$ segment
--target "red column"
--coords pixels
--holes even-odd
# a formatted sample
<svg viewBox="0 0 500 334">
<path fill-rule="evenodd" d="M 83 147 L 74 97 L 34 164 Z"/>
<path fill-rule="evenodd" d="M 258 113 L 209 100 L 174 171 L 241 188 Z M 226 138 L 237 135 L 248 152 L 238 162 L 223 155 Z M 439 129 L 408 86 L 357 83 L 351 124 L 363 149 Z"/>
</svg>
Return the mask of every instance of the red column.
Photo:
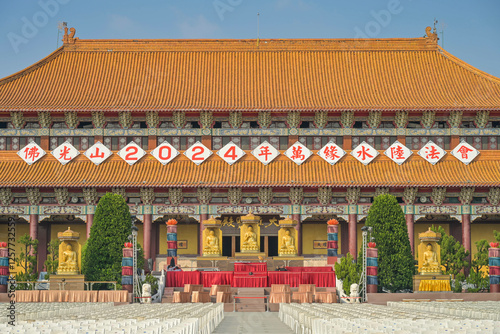
<svg viewBox="0 0 500 334">
<path fill-rule="evenodd" d="M 348 232 L 349 238 L 349 253 L 355 258 L 353 259 L 357 259 L 357 214 L 349 214 Z"/>
<path fill-rule="evenodd" d="M 291 219 L 297 221 L 297 225 L 295 227 L 297 235 L 297 255 L 302 255 L 302 242 L 301 229 L 301 225 L 300 214 L 293 214 Z"/>
<path fill-rule="evenodd" d="M 462 214 L 462 243 L 465 249 L 471 252 L 471 235 L 470 218 L 470 214 Z M 470 254 L 469 256 L 469 261 L 470 259 Z"/>
<path fill-rule="evenodd" d="M 94 214 L 87 214 L 86 217 L 86 228 L 87 240 L 90 236 L 90 233 L 93 222 Z"/>
<path fill-rule="evenodd" d="M 152 218 L 152 214 L 144 214 L 143 227 L 143 242 L 144 256 L 146 260 L 151 258 L 151 232 Z"/>
<path fill-rule="evenodd" d="M 413 214 L 407 214 L 405 215 L 408 232 L 408 235 L 410 243 L 412 254 L 414 254 L 414 218 Z"/>
<path fill-rule="evenodd" d="M 35 240 L 36 239 L 38 239 L 38 214 L 30 214 L 29 222 L 30 224 L 30 237 Z"/>
<path fill-rule="evenodd" d="M 198 252 L 199 256 L 203 256 L 203 235 L 204 225 L 203 223 L 204 221 L 209 219 L 209 218 L 208 214 L 202 214 L 201 213 L 200 218 L 199 239 L 198 237 L 199 241 Z"/>
</svg>

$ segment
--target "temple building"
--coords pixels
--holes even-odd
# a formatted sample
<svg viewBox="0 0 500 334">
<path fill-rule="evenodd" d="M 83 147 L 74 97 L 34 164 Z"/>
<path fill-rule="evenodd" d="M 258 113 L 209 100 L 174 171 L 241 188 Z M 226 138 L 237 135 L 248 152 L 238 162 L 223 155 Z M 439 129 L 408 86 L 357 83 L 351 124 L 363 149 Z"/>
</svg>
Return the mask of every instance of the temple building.
<svg viewBox="0 0 500 334">
<path fill-rule="evenodd" d="M 44 245 L 68 228 L 79 233 L 82 245 L 88 237 L 99 198 L 109 191 L 122 195 L 138 220 L 139 240 L 156 270 L 167 256 L 166 220 L 177 219 L 177 255 L 195 260 L 203 252 L 203 222 L 213 218 L 221 221 L 222 255 L 233 258 L 240 250 L 240 218 L 250 212 L 260 217 L 260 251 L 271 257 L 279 256 L 278 221 L 288 218 L 296 221 L 297 251 L 305 258 L 327 256 L 327 220 L 334 218 L 339 221 L 338 254 L 357 253 L 361 242 L 361 230 L 374 197 L 385 192 L 395 195 L 404 210 L 412 249 L 418 244 L 418 235 L 432 225 L 440 225 L 474 254 L 474 241 L 485 238 L 492 242 L 492 230 L 500 230 L 500 79 L 478 70 L 439 47 L 437 35 L 428 29 L 425 37 L 384 39 L 144 40 L 88 40 L 76 38 L 74 28 L 64 35 L 63 46 L 30 67 L 0 80 L 0 241 L 8 240 L 8 216 L 16 219 L 16 238 L 27 233 Z M 84 153 L 99 142 L 114 154 L 98 164 Z M 331 142 L 347 154 L 333 164 L 317 153 Z M 299 164 L 284 153 L 299 141 L 311 155 Z M 386 151 L 396 142 L 410 150 L 402 164 L 390 158 Z M 55 152 L 63 143 L 69 143 L 81 154 L 63 163 Z M 265 163 L 252 153 L 264 142 L 280 155 Z M 132 142 L 147 153 L 130 162 L 118 153 Z M 418 152 L 431 142 L 444 151 L 438 161 Z M 378 154 L 368 164 L 359 161 L 361 145 L 369 145 Z M 152 152 L 165 141 L 179 154 L 168 158 L 160 151 L 161 162 Z M 226 161 L 231 152 L 216 153 L 230 143 L 243 152 L 233 164 Z M 461 143 L 468 143 L 469 151 L 478 155 L 470 161 L 452 153 Z M 38 269 L 42 271 L 47 248 L 39 245 Z M 26 149 L 33 141 L 45 152 L 37 152 Z"/>
</svg>

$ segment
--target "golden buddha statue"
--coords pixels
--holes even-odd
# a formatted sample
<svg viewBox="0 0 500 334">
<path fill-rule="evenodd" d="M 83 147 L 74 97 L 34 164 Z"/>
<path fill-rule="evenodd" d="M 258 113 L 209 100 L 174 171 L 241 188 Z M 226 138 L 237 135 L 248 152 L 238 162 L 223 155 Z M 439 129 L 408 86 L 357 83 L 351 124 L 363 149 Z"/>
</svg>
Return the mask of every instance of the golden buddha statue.
<svg viewBox="0 0 500 334">
<path fill-rule="evenodd" d="M 280 248 L 280 252 L 278 253 L 285 255 L 292 255 L 296 254 L 296 249 L 294 243 L 294 239 L 291 235 L 290 229 L 286 229 L 285 234 L 282 238 L 282 244 Z"/>
<path fill-rule="evenodd" d="M 204 248 L 203 253 L 209 255 L 218 255 L 220 254 L 219 241 L 218 237 L 215 236 L 215 234 L 214 230 L 211 230 L 206 238 L 206 245 Z"/>
<path fill-rule="evenodd" d="M 257 234 L 253 231 L 253 227 L 251 225 L 247 227 L 247 232 L 245 232 L 242 245 L 242 250 L 253 251 L 258 251 L 259 249 L 257 242 Z"/>
<path fill-rule="evenodd" d="M 423 254 L 423 261 L 421 271 L 423 273 L 436 273 L 441 271 L 436 252 L 433 251 L 432 243 L 428 243 L 426 247 L 426 251 Z"/>
<path fill-rule="evenodd" d="M 67 244 L 66 249 L 62 254 L 60 260 L 58 271 L 59 274 L 64 273 L 71 273 L 78 272 L 78 265 L 77 261 L 78 261 L 76 252 L 72 250 L 72 246 L 69 244 Z"/>
</svg>

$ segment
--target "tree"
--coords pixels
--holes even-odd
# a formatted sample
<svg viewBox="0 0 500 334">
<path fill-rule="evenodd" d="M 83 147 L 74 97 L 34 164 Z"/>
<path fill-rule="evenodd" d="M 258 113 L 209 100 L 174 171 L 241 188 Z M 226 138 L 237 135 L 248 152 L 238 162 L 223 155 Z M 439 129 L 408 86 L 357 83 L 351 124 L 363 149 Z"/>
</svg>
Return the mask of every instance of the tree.
<svg viewBox="0 0 500 334">
<path fill-rule="evenodd" d="M 91 229 L 89 238 L 87 241 L 83 258 L 82 272 L 83 272 L 87 281 L 114 281 L 121 282 L 121 273 L 122 251 L 124 243 L 128 241 L 128 237 L 131 233 L 131 217 L 128 206 L 121 195 L 108 193 L 100 199 L 95 211 L 94 220 Z"/>
<path fill-rule="evenodd" d="M 489 276 L 485 274 L 482 270 L 484 267 L 488 267 L 489 263 L 489 257 L 488 250 L 490 247 L 487 240 L 484 239 L 477 241 L 476 240 L 475 244 L 477 248 L 477 252 L 474 256 L 471 262 L 471 270 L 467 279 L 467 283 L 472 284 L 476 287 L 474 288 L 469 288 L 468 291 L 473 292 L 485 291 L 489 290 Z"/>
<path fill-rule="evenodd" d="M 47 272 L 45 279 L 49 279 L 49 278 L 51 274 L 55 274 L 58 268 L 58 264 L 59 250 L 60 241 L 57 239 L 53 240 L 51 240 L 47 247 L 48 252 L 47 259 L 44 264 Z"/>
<path fill-rule="evenodd" d="M 441 234 L 441 239 L 437 242 L 440 246 L 441 265 L 445 268 L 443 274 L 449 275 L 453 275 L 455 279 L 453 287 L 453 292 L 462 292 L 462 285 L 461 283 L 465 281 L 464 269 L 470 264 L 467 260 L 470 251 L 465 250 L 464 246 L 452 236 L 447 234 L 442 226 L 437 227 L 433 226 L 430 229 Z"/>
<path fill-rule="evenodd" d="M 415 270 L 413 257 L 411 251 L 410 243 L 404 214 L 402 209 L 393 195 L 385 194 L 376 197 L 369 210 L 365 225 L 373 228 L 372 234 L 377 244 L 378 252 L 378 270 L 379 288 L 394 292 L 412 289 L 412 281 Z"/>
<path fill-rule="evenodd" d="M 500 232 L 495 230 L 494 231 L 494 237 L 497 242 L 500 242 Z"/>
<path fill-rule="evenodd" d="M 24 271 L 16 273 L 16 281 L 35 281 L 38 279 L 37 264 L 37 256 L 38 240 L 32 239 L 30 235 L 26 234 L 18 240 L 19 244 L 23 245 L 22 249 L 18 256 L 15 260 L 17 266 L 22 268 Z M 33 286 L 22 284 L 17 286 L 17 288 L 22 290 L 23 289 L 33 288 Z"/>
<path fill-rule="evenodd" d="M 350 286 L 355 283 L 358 284 L 360 279 L 360 270 L 359 265 L 356 264 L 353 257 L 350 253 L 347 253 L 345 257 L 341 258 L 340 263 L 335 263 L 335 273 L 339 280 L 342 280 L 343 284 L 344 294 L 349 295 L 350 293 Z"/>
</svg>

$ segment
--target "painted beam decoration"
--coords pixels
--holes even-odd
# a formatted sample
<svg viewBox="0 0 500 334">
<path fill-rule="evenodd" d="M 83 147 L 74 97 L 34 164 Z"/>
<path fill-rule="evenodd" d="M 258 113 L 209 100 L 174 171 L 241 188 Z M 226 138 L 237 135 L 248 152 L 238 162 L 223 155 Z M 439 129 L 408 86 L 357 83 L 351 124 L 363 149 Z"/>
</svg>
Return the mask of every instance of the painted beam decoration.
<svg viewBox="0 0 500 334">
<path fill-rule="evenodd" d="M 396 140 L 383 154 L 400 166 L 407 161 L 413 153 L 410 149 Z M 200 142 L 196 142 L 183 153 L 187 158 L 197 165 L 203 164 L 214 152 Z M 149 153 L 165 166 L 173 160 L 181 153 L 166 141 L 164 141 Z M 273 145 L 265 141 L 258 146 L 251 152 L 254 157 L 266 166 L 281 154 Z M 315 153 L 330 164 L 334 165 L 346 155 L 345 151 L 332 141 L 331 141 Z M 233 165 L 247 153 L 232 141 L 217 151 L 217 155 L 229 165 Z M 437 163 L 448 153 L 434 142 L 430 141 L 418 151 L 418 155 L 433 165 Z M 353 157 L 364 165 L 369 164 L 381 153 L 364 141 L 350 152 Z M 463 141 L 449 153 L 457 159 L 466 165 L 470 164 L 480 153 L 477 149 Z M 30 166 L 41 159 L 46 153 L 36 142 L 31 142 L 16 153 Z M 63 166 L 76 158 L 80 153 L 75 147 L 68 142 L 65 142 L 50 152 Z M 285 151 L 285 155 L 297 165 L 301 165 L 314 153 L 298 141 Z M 133 141 L 118 152 L 119 156 L 131 166 L 148 153 Z M 83 154 L 95 164 L 99 165 L 113 154 L 102 142 L 97 142 Z"/>
</svg>

